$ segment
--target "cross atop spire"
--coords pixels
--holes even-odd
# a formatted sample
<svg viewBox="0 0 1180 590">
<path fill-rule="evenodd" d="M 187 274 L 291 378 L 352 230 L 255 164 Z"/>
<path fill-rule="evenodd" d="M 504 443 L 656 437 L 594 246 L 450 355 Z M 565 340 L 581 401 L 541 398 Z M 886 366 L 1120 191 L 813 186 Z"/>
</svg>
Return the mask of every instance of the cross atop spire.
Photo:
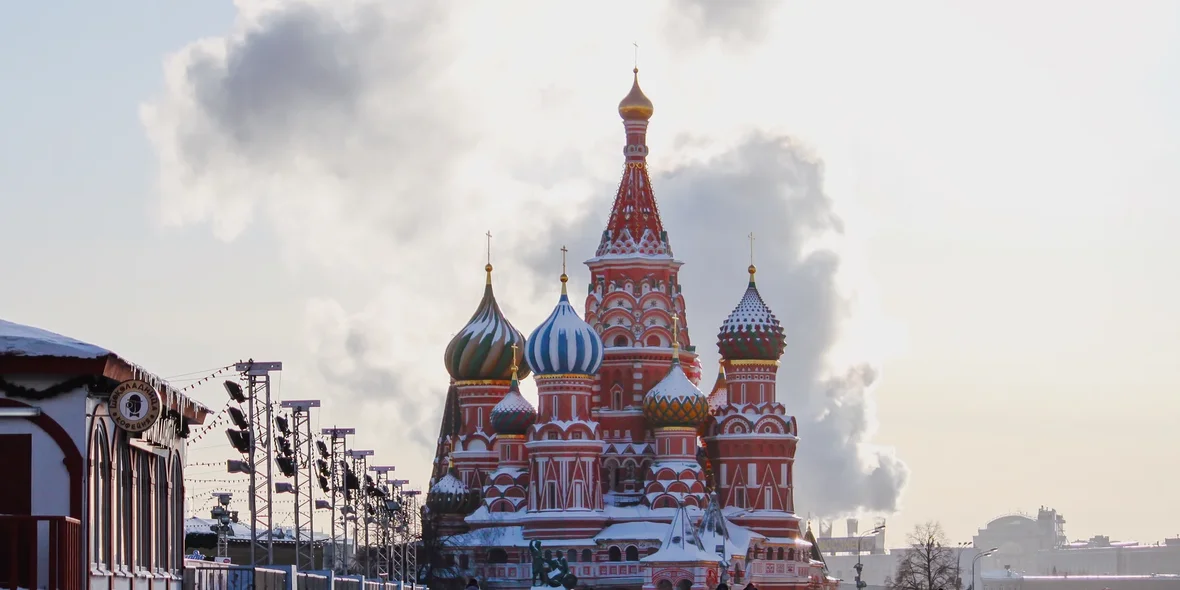
<svg viewBox="0 0 1180 590">
<path fill-rule="evenodd" d="M 755 237 L 752 231 L 748 236 L 750 244 L 750 264 L 748 268 L 748 272 L 750 275 L 750 280 L 751 284 L 753 284 L 756 271 L 756 267 L 754 264 L 754 245 Z"/>
<path fill-rule="evenodd" d="M 487 256 L 487 263 L 485 267 L 486 275 L 486 284 L 491 286 L 491 274 L 493 267 L 490 262 L 490 244 L 492 235 L 489 229 L 486 234 L 487 242 L 486 250 Z"/>
<path fill-rule="evenodd" d="M 638 68 L 638 47 L 639 49 L 637 42 L 633 42 L 634 50 L 634 69 L 637 70 Z"/>
<path fill-rule="evenodd" d="M 568 251 L 564 244 L 561 248 L 562 256 L 562 273 L 560 277 L 561 285 L 561 291 L 562 295 L 567 295 L 567 287 L 568 277 L 566 273 L 566 255 Z"/>
</svg>

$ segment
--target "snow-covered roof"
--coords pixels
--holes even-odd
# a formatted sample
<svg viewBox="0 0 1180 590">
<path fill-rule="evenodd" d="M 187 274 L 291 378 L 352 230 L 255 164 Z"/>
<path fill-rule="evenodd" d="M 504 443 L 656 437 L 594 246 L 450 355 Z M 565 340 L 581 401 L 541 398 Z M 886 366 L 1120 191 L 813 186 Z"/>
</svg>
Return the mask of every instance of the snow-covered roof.
<svg viewBox="0 0 1180 590">
<path fill-rule="evenodd" d="M 450 473 L 448 473 L 431 487 L 429 491 L 433 494 L 441 493 L 444 494 L 466 494 L 468 490 L 467 486 L 460 481 L 460 480 Z"/>
<path fill-rule="evenodd" d="M 18 324 L 0 319 L 0 356 L 55 357 L 93 359 L 113 354 L 109 350 L 62 335 L 35 327 Z"/>
<path fill-rule="evenodd" d="M 723 559 L 714 552 L 705 550 L 683 506 L 677 511 L 667 530 L 665 538 L 658 551 L 641 559 L 644 562 L 710 562 L 719 563 Z"/>
</svg>

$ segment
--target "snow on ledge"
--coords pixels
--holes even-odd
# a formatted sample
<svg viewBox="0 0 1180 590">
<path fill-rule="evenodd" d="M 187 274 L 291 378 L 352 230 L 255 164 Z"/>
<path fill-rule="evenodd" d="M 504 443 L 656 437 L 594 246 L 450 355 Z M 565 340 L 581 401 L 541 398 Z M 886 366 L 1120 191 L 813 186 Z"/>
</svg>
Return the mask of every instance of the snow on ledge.
<svg viewBox="0 0 1180 590">
<path fill-rule="evenodd" d="M 65 336 L 37 328 L 14 323 L 0 319 L 0 356 L 55 357 L 86 359 L 93 359 L 113 354 L 109 350 Z"/>
</svg>

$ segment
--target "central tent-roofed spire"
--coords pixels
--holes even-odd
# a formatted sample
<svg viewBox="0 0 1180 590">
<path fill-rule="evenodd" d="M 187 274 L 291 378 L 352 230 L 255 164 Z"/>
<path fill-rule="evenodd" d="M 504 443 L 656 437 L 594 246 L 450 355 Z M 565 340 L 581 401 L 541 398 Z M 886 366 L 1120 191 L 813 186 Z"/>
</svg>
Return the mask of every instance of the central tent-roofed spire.
<svg viewBox="0 0 1180 590">
<path fill-rule="evenodd" d="M 633 84 L 630 91 L 619 104 L 618 110 L 625 128 L 626 143 L 624 148 L 625 162 L 622 178 L 613 205 L 607 226 L 595 256 L 630 256 L 634 255 L 666 257 L 670 258 L 672 254 L 659 214 L 646 165 L 648 150 L 646 142 L 646 132 L 649 120 L 654 113 L 653 103 L 643 92 L 638 83 L 638 67 L 633 72 Z"/>
</svg>

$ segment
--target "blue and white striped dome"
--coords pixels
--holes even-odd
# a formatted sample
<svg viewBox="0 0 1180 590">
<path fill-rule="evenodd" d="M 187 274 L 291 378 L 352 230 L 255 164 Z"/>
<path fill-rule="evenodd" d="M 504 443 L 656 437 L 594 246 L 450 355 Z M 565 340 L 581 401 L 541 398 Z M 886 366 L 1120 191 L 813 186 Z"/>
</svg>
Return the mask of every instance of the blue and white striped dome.
<svg viewBox="0 0 1180 590">
<path fill-rule="evenodd" d="M 581 319 L 569 301 L 565 288 L 563 274 L 563 292 L 556 307 L 550 316 L 532 332 L 525 346 L 525 358 L 533 372 L 538 375 L 578 374 L 583 375 L 595 375 L 602 364 L 604 348 L 603 342 L 593 328 Z"/>
</svg>

